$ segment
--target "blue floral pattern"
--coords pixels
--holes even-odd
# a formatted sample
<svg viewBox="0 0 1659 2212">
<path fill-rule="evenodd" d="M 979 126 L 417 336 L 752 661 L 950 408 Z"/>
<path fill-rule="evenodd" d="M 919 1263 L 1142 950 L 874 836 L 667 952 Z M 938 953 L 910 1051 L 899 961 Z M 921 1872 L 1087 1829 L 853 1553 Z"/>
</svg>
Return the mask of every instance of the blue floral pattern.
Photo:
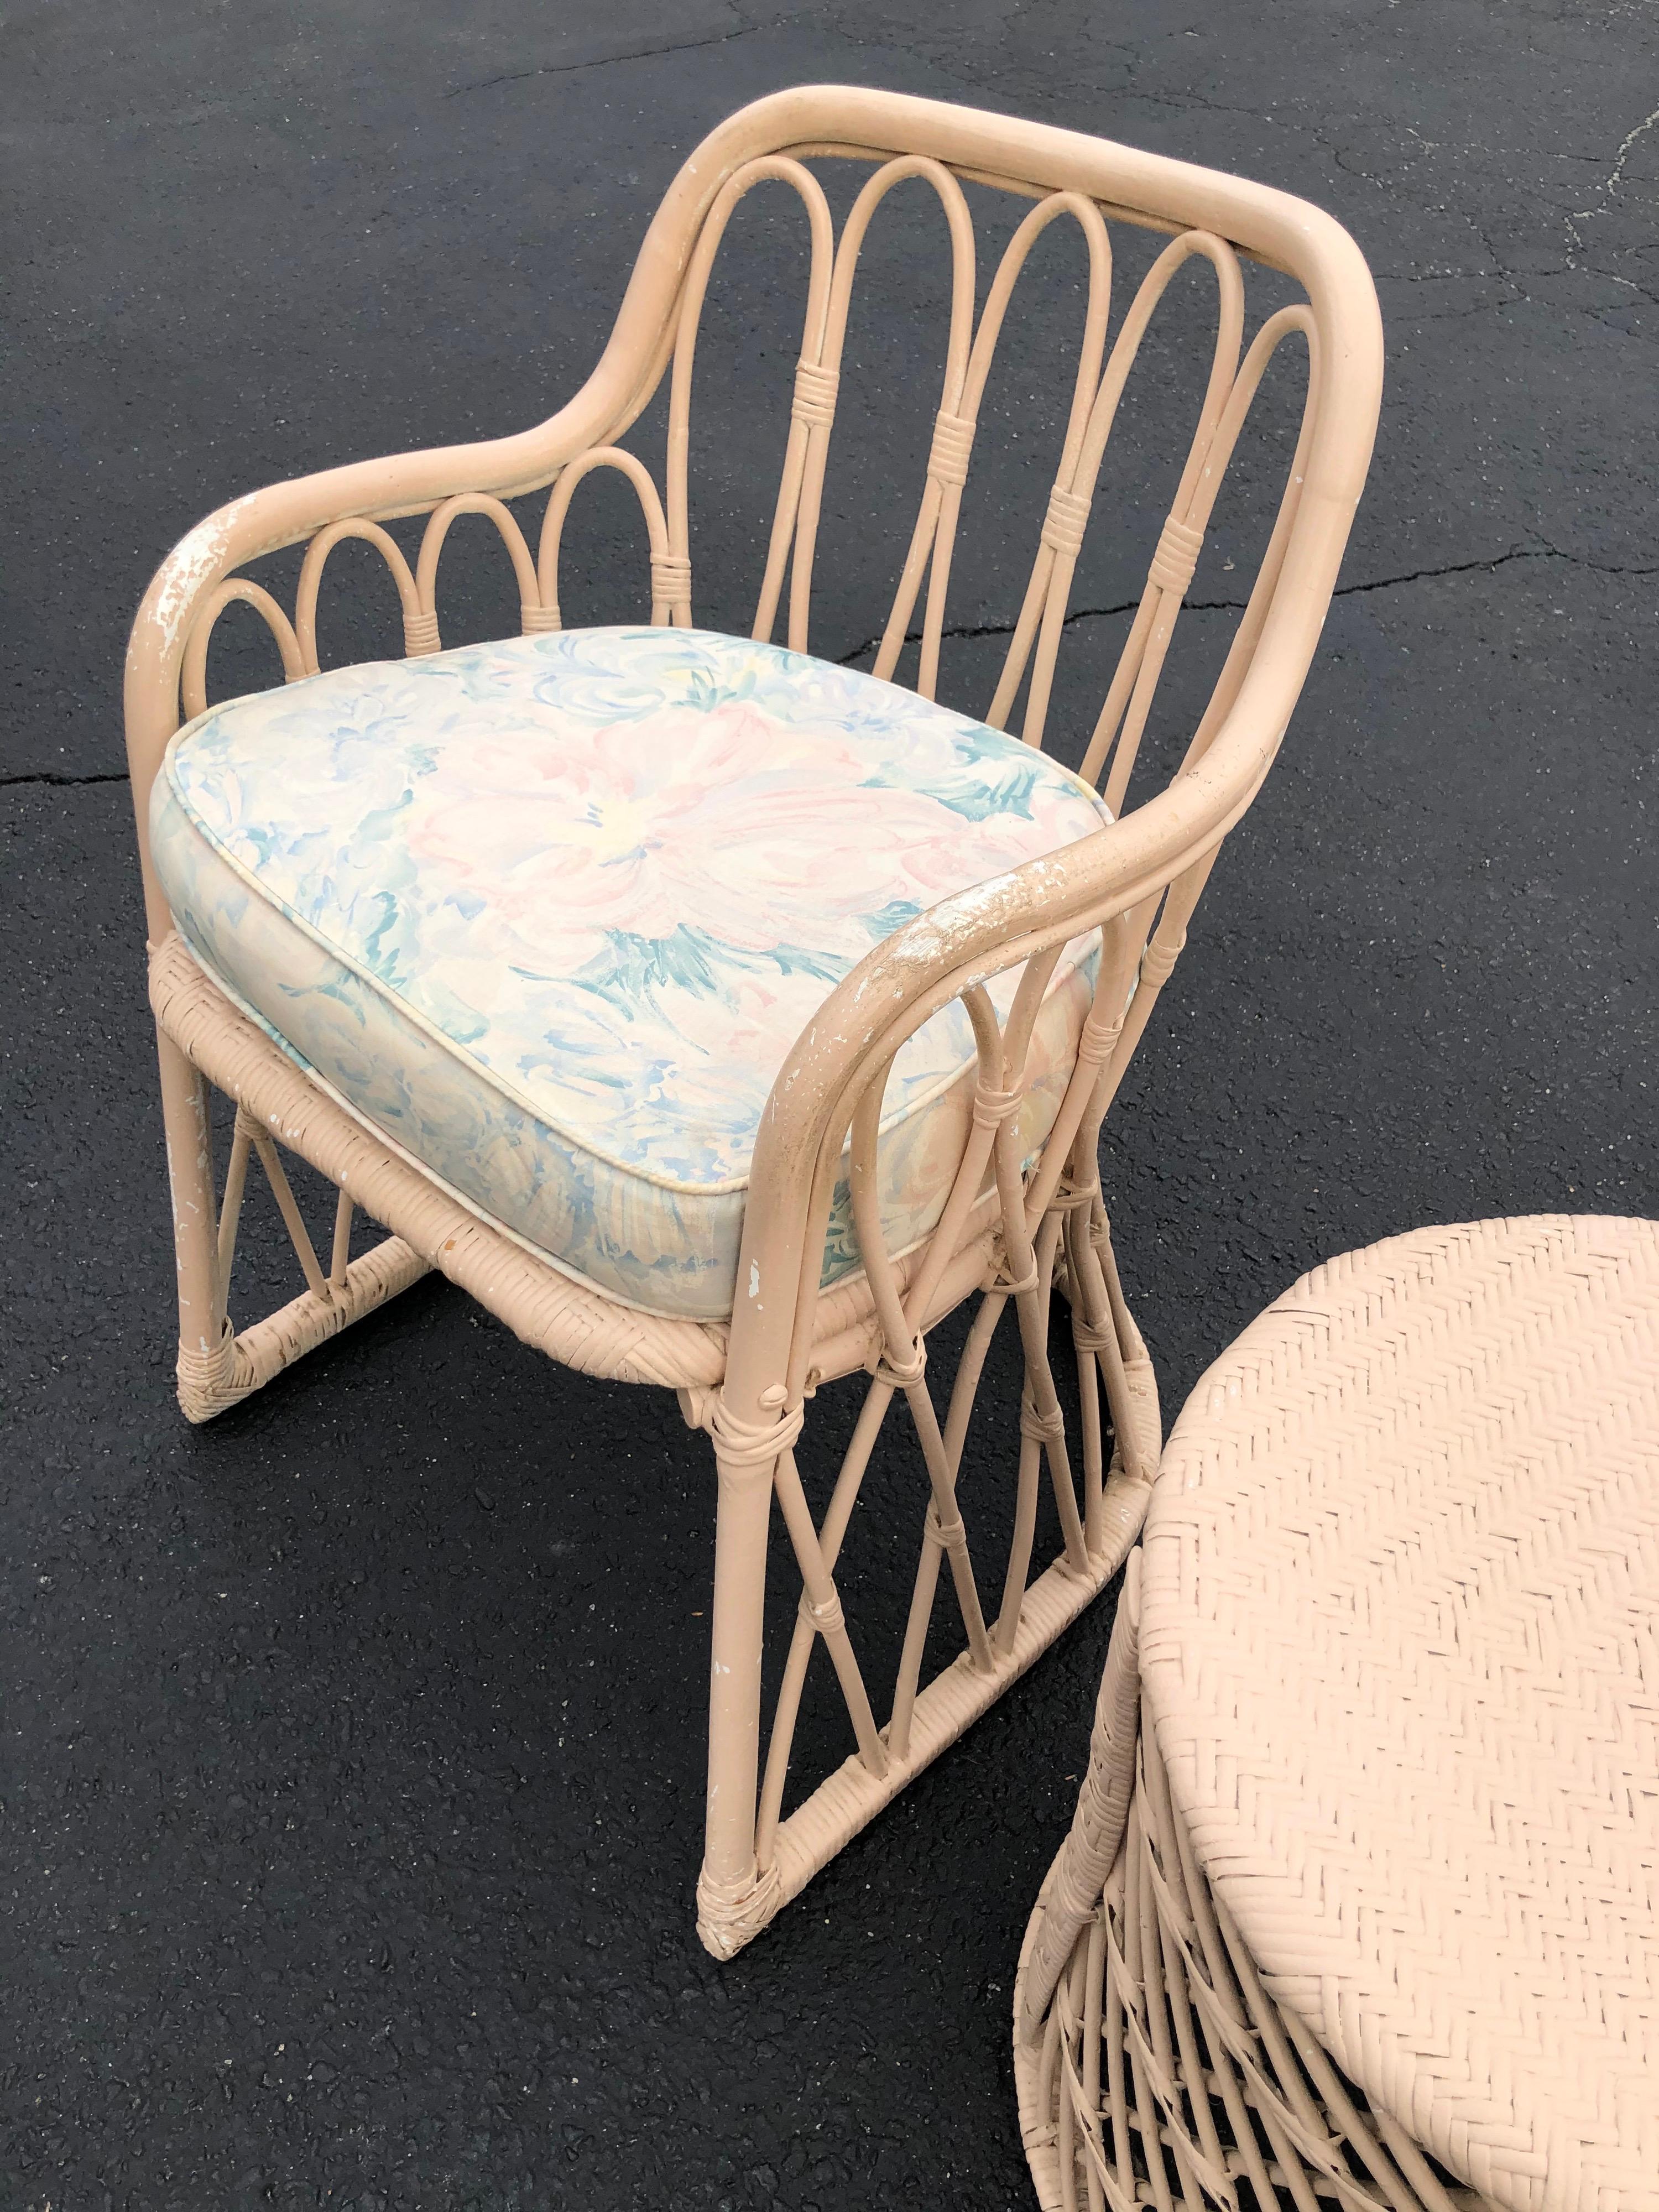
<svg viewBox="0 0 1659 2212">
<path fill-rule="evenodd" d="M 750 1153 L 769 1091 L 788 1050 L 835 985 L 880 939 L 940 899 L 1098 829 L 1109 817 L 1089 787 L 1035 750 L 882 681 L 778 648 L 694 630 L 605 629 L 492 642 L 413 661 L 356 665 L 210 709 L 173 740 L 152 800 L 152 850 L 179 929 L 198 959 L 298 1063 L 464 1200 L 562 1267 L 631 1304 L 701 1320 L 729 1314 Z M 936 1222 L 968 1121 L 975 1051 L 964 1011 L 939 1012 L 900 1052 L 885 1096 L 881 1201 L 891 1249 L 907 1249 Z M 1063 954 L 1038 1021 L 1021 1140 L 1034 1152 L 1052 1125 L 1091 990 L 1099 946 L 1091 936 Z M 860 1266 L 845 1188 L 837 1193 L 824 1264 L 826 1283 Z M 1006 1013 L 1017 975 L 993 988 Z"/>
</svg>

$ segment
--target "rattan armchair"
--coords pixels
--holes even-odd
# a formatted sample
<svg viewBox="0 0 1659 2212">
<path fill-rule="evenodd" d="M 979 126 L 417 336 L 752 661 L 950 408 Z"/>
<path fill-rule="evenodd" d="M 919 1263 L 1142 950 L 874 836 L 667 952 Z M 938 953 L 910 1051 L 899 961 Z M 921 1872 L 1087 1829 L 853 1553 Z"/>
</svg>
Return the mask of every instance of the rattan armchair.
<svg viewBox="0 0 1659 2212">
<path fill-rule="evenodd" d="M 763 99 L 717 129 L 686 162 L 651 225 L 598 368 L 559 414 L 520 436 L 345 466 L 238 499 L 189 532 L 155 577 L 133 629 L 125 691 L 176 1233 L 181 1406 L 198 1422 L 232 1405 L 434 1267 L 552 1358 L 588 1373 L 674 1389 L 717 1469 L 707 1832 L 697 1924 L 710 1950 L 729 1956 L 1029 1665 L 1114 1574 L 1140 1524 L 1161 1438 L 1151 1365 L 1119 1285 L 1097 1170 L 1098 1137 L 1218 853 L 1270 768 L 1316 647 L 1368 460 L 1380 392 L 1380 324 L 1364 263 L 1335 222 L 1277 191 L 1066 131 L 880 92 L 813 86 Z M 810 659 L 807 617 L 852 287 L 867 227 L 893 185 L 927 185 L 945 217 L 953 289 L 944 376 L 913 534 L 870 676 Z M 811 259 L 785 459 L 750 643 L 696 630 L 687 460 L 694 349 L 712 262 L 737 201 L 766 180 L 799 196 Z M 1085 327 L 1045 513 L 999 526 L 1030 535 L 1030 583 L 983 724 L 933 705 L 953 547 L 989 363 L 1033 244 L 1056 221 L 1081 236 Z M 1041 754 L 1075 568 L 1117 404 L 1155 309 L 1189 261 L 1218 301 L 1207 381 L 1178 486 L 1078 778 Z M 1287 343 L 1307 361 L 1302 428 L 1224 665 L 1171 780 L 1132 806 L 1127 785 L 1221 480 L 1269 362 Z M 884 1722 L 835 1583 L 837 1558 L 878 1432 L 901 1396 L 919 1457 L 915 1596 Z M 796 837 L 833 818 L 842 851 L 890 845 L 896 884 L 789 980 L 752 915 L 781 878 L 757 821 L 784 785 Z M 574 494 L 599 469 L 618 470 L 637 494 L 648 556 L 652 629 L 565 630 L 557 576 Z M 1012 1306 L 1024 1361 L 1012 1540 L 995 1596 L 982 1596 L 956 1484 L 988 1346 Z M 748 781 L 712 867 L 690 799 L 667 892 L 619 826 L 666 752 L 688 759 L 713 714 Z M 404 660 L 319 672 L 316 611 L 330 554 L 353 537 L 383 556 L 401 606 Z M 705 1036 L 656 1052 L 649 1085 L 629 1065 L 612 954 L 599 992 L 582 883 L 611 891 L 619 854 L 633 870 L 627 930 L 652 1018 L 749 1024 L 741 1051 Z M 438 555 L 460 514 L 492 521 L 516 574 L 520 640 L 442 652 Z M 281 1311 L 233 1327 L 228 1307 L 240 1204 L 257 1152 L 292 1234 L 306 1287 Z M 786 1781 L 804 1680 L 822 1642 L 845 1697 L 853 1753 L 785 1818 Z M 264 618 L 292 690 L 207 705 L 207 640 L 233 600 Z M 817 1392 L 862 1372 L 866 1399 L 826 1507 L 814 1513 L 796 1456 Z M 775 1503 L 803 1589 L 762 1766 L 763 1609 Z M 967 185 L 1030 202 L 981 300 Z M 389 956 L 380 925 L 344 943 L 393 874 L 423 905 L 422 946 Z M 1169 234 L 1113 333 L 1111 226 Z M 286 1148 L 338 1187 L 331 1247 L 314 1247 L 280 1162 Z M 947 1403 L 937 1406 L 925 1371 L 929 1331 L 978 1297 Z M 943 1571 L 963 1620 L 963 1656 L 924 1682 L 924 1648 Z M 1305 295 L 1246 334 L 1244 272 L 1253 261 L 1291 276 Z M 617 442 L 667 380 L 666 482 Z M 1048 1346 L 1054 1291 L 1067 1304 L 1081 1411 L 1069 1436 Z M 740 976 L 722 998 L 660 964 L 694 935 Z M 505 1073 L 490 1061 L 510 976 L 515 1019 L 558 1028 Z M 456 888 L 489 868 L 463 844 L 494 776 L 490 837 L 518 839 L 484 890 Z M 637 1152 L 568 1138 L 583 1079 Z M 838 234 L 816 167 L 849 160 L 871 171 Z M 789 864 L 791 928 L 811 938 L 822 853 Z M 246 564 L 303 545 L 292 617 Z M 1045 1465 L 1064 1548 L 1031 1574 Z M 236 1104 L 224 1182 L 212 1164 L 210 1088 Z M 750 920 L 662 906 L 702 866 L 690 901 L 743 896 Z M 702 1164 L 657 1167 L 671 1109 Z M 512 883 L 514 952 L 477 979 Z M 908 753 L 977 782 L 906 788 Z M 633 783 L 619 799 L 605 731 L 623 726 Z M 352 1258 L 355 1211 L 391 1232 Z M 524 502 L 549 487 L 532 553 Z M 896 684 L 908 639 L 920 647 L 911 689 Z M 424 514 L 417 550 L 386 526 Z M 520 803 L 529 744 L 539 812 Z"/>
</svg>

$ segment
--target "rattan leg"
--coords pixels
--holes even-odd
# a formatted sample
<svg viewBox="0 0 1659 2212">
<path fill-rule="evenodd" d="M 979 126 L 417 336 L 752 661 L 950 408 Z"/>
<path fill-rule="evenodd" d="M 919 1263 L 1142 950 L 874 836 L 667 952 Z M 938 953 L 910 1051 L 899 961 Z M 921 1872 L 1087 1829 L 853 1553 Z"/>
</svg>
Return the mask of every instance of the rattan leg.
<svg viewBox="0 0 1659 2212">
<path fill-rule="evenodd" d="M 428 1273 L 428 1263 L 400 1238 L 392 1236 L 349 1263 L 349 1200 L 343 1191 L 337 1212 L 328 1272 L 325 1273 L 307 1233 L 271 1135 L 240 1109 L 222 1223 L 216 1198 L 207 1081 L 175 1041 L 158 1027 L 158 1049 L 173 1218 L 179 1321 L 177 1376 L 179 1406 L 191 1423 L 204 1423 L 257 1390 L 297 1359 Z M 225 1301 L 249 1151 L 263 1161 L 307 1280 L 307 1288 L 289 1304 L 238 1332 L 232 1326 Z"/>
<path fill-rule="evenodd" d="M 203 1077 L 165 1031 L 157 1028 L 157 1042 L 173 1229 L 179 1315 L 178 1391 L 181 1408 L 192 1422 L 204 1421 L 244 1394 L 234 1388 L 235 1358 L 222 1300 L 207 1086 Z"/>
<path fill-rule="evenodd" d="M 719 1492 L 713 1607 L 705 1856 L 697 1887 L 698 1933 L 706 1948 L 717 1958 L 730 1958 L 767 1924 L 781 1904 L 775 1869 L 757 1869 L 756 1840 L 766 1559 L 773 1485 L 772 1461 L 716 1446 Z"/>
<path fill-rule="evenodd" d="M 900 1680 L 891 1723 L 876 1729 L 857 1655 L 854 1624 L 845 1620 L 832 1577 L 836 1555 L 890 1382 L 878 1376 L 831 1508 L 815 1530 L 801 1492 L 792 1447 L 801 1414 L 769 1428 L 730 1420 L 723 1403 L 713 1423 L 719 1479 L 705 1857 L 698 1889 L 698 1933 L 714 1955 L 727 1959 L 750 1941 L 905 1786 L 994 1704 L 1094 1599 L 1118 1570 L 1141 1524 L 1150 1486 L 1126 1474 L 1116 1455 L 1095 1516 L 1099 1537 L 1079 1565 L 1064 1553 L 1018 1594 L 1006 1649 L 991 1647 L 974 1605 L 964 1606 L 966 1645 L 954 1662 L 919 1691 Z M 800 1686 L 812 1643 L 821 1638 L 835 1667 L 859 1748 L 783 1820 L 778 1819 Z M 793 1653 L 773 1723 L 767 1788 L 757 1814 L 762 1653 L 768 1533 L 775 1491 L 804 1583 Z M 1159 1443 L 1156 1391 L 1151 1378 L 1133 1403 L 1137 1429 L 1130 1455 L 1155 1465 Z M 939 1445 L 951 1488 L 961 1438 L 956 1426 Z M 937 1548 L 934 1500 L 923 1540 Z"/>
</svg>

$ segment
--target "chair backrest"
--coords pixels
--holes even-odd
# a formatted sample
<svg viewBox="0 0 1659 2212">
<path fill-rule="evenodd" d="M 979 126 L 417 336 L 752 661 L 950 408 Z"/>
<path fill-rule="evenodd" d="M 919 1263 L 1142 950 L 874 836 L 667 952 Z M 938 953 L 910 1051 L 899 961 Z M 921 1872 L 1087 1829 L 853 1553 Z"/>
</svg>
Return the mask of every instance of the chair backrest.
<svg viewBox="0 0 1659 2212">
<path fill-rule="evenodd" d="M 983 697 L 950 700 L 1038 744 L 1056 738 L 1123 818 L 1066 853 L 946 903 L 888 940 L 842 986 L 781 1077 L 757 1148 L 743 1277 L 792 1284 L 746 1359 L 733 1341 L 733 1376 L 775 1377 L 784 1307 L 797 1387 L 816 1287 L 815 1227 L 861 1100 L 872 1146 L 884 1069 L 904 1037 L 951 997 L 965 997 L 977 1024 L 986 1090 L 1015 1086 L 1042 984 L 1068 937 L 1100 925 L 1108 948 L 1085 1057 L 1031 1203 L 1050 1201 L 1067 1157 L 1092 1144 L 1220 844 L 1269 768 L 1314 651 L 1370 455 L 1381 386 L 1381 326 L 1365 264 L 1345 231 L 1310 206 L 1269 189 L 1079 135 L 892 94 L 816 85 L 765 98 L 720 125 L 686 162 L 648 229 L 608 345 L 591 378 L 558 415 L 520 436 L 353 465 L 261 491 L 208 518 L 163 564 L 139 612 L 128 663 L 128 730 L 143 844 L 149 783 L 178 718 L 205 705 L 208 639 L 228 604 L 248 602 L 274 634 L 289 680 L 318 667 L 317 611 L 326 563 L 343 538 L 367 539 L 392 572 L 409 654 L 440 650 L 439 555 L 458 516 L 487 517 L 510 558 L 523 630 L 556 629 L 574 495 L 599 471 L 616 471 L 637 496 L 653 621 L 685 623 L 735 583 L 694 562 L 692 441 L 697 347 L 718 251 L 739 201 L 762 184 L 795 196 L 807 245 L 802 317 L 778 489 L 756 569 L 753 634 L 806 649 L 848 416 L 849 315 L 896 185 L 926 201 L 943 249 L 943 361 L 925 455 L 880 471 L 915 515 L 871 630 L 874 671 L 934 696 L 946 651 L 951 574 L 1013 558 L 1022 574 L 998 623 L 969 623 L 975 652 L 1001 627 Z M 1123 810 L 1216 502 L 1270 362 L 1288 347 L 1304 362 L 1300 427 L 1252 452 L 1252 487 L 1276 464 L 1271 520 L 1247 593 L 1235 560 L 1219 604 L 1235 620 L 1213 681 L 1179 702 L 1177 767 L 1147 802 Z M 1171 497 L 1142 527 L 1096 495 L 1129 375 L 1172 309 L 1188 316 L 1193 273 L 1215 303 Z M 1055 224 L 1079 241 L 1067 285 L 1077 348 L 1050 407 L 1050 449 L 986 404 L 1000 347 L 1030 325 L 1028 262 Z M 1091 515 L 1120 573 L 1138 562 L 1115 665 L 1100 671 L 1085 736 L 1062 656 Z M 1024 205 L 981 295 L 974 211 L 999 194 Z M 283 547 L 302 547 L 290 619 L 271 585 L 232 572 Z M 1113 325 L 1114 251 L 1149 234 L 1165 235 Z M 1030 964 L 1005 1034 L 987 1031 L 986 980 L 1021 961 Z M 1015 447 L 1038 458 L 996 477 L 994 513 L 963 523 L 975 475 Z M 618 443 L 663 398 L 661 478 Z M 859 581 L 877 574 L 891 525 L 851 531 Z M 849 160 L 867 170 L 837 229 L 830 199 Z M 1273 307 L 1247 337 L 1246 271 L 1264 279 Z M 400 545 L 388 522 L 424 514 L 418 544 Z M 145 857 L 152 936 L 168 922 Z M 1012 493 L 1041 486 L 1020 514 Z"/>
</svg>

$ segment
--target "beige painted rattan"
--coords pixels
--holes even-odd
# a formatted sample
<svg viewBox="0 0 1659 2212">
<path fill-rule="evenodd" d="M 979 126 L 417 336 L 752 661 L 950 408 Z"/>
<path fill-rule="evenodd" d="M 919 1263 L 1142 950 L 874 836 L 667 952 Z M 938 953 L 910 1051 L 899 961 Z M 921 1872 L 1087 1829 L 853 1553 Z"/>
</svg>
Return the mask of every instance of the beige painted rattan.
<svg viewBox="0 0 1659 2212">
<path fill-rule="evenodd" d="M 179 719 L 204 706 L 209 634 L 233 599 L 265 621 L 289 679 L 317 668 L 317 605 L 328 558 L 344 537 L 368 541 L 391 571 L 409 654 L 439 651 L 438 556 L 458 515 L 485 517 L 511 560 L 525 632 L 559 628 L 558 571 L 574 491 L 594 469 L 617 470 L 639 500 L 655 622 L 690 623 L 694 610 L 688 458 L 694 349 L 713 258 L 738 199 L 759 183 L 782 185 L 802 205 L 811 256 L 787 447 L 753 631 L 805 648 L 816 544 L 854 277 L 867 228 L 894 185 L 919 179 L 943 210 L 953 289 L 942 388 L 914 532 L 875 665 L 893 678 L 921 605 L 916 689 L 933 695 L 959 508 L 991 357 L 1032 244 L 1061 217 L 1082 239 L 1084 330 L 1046 514 L 1030 530 L 1031 578 L 987 719 L 1042 739 L 1076 561 L 1116 407 L 1153 313 L 1184 263 L 1204 270 L 1218 301 L 1207 382 L 1179 484 L 1086 757 L 1119 821 L 1066 850 L 945 902 L 887 939 L 836 990 L 777 1079 L 754 1155 L 738 1279 L 750 1289 L 729 1328 L 641 1316 L 557 1270 L 455 1200 L 295 1068 L 223 996 L 183 950 L 145 852 L 144 872 L 176 1231 L 182 1406 L 197 1420 L 227 1407 L 432 1267 L 459 1283 L 532 1343 L 586 1372 L 675 1387 L 688 1420 L 711 1433 L 718 1475 L 707 1838 L 698 1926 L 711 1950 L 729 1955 L 1021 1671 L 1113 1574 L 1139 1525 L 1160 1437 L 1151 1366 L 1119 1285 L 1097 1173 L 1097 1138 L 1216 856 L 1271 765 L 1316 645 L 1369 457 L 1380 388 L 1380 331 L 1371 283 L 1352 241 L 1318 210 L 1270 190 L 1071 133 L 888 94 L 816 86 L 764 99 L 720 127 L 685 164 L 649 229 L 600 364 L 567 408 L 522 436 L 344 467 L 242 498 L 192 530 L 162 567 L 139 611 L 127 665 L 128 738 L 142 846 L 151 781 Z M 1142 805 L 1127 805 L 1127 784 L 1217 492 L 1267 366 L 1288 342 L 1307 360 L 1307 403 L 1275 519 L 1224 667 L 1173 780 Z M 952 998 L 971 1013 L 981 1057 L 973 1121 L 937 1228 L 918 1253 L 887 1255 L 873 1199 L 883 1084 L 900 1043 Z M 921 1460 L 915 1597 L 886 1723 L 880 1726 L 833 1572 L 878 1430 L 902 1395 Z M 1012 1306 L 1026 1365 L 1012 1546 L 988 1613 L 955 1488 L 990 1336 Z M 1032 1022 L 1064 944 L 1100 927 L 1102 980 L 1042 1159 L 1024 1173 L 1013 1133 Z M 280 1313 L 234 1329 L 226 1308 L 241 1191 L 254 1152 L 274 1181 L 306 1285 Z M 787 1765 L 807 1663 L 821 1641 L 836 1672 L 856 1746 L 847 1763 L 784 1818 Z M 823 1516 L 814 1520 L 794 1455 L 814 1391 L 863 1368 L 868 1396 Z M 761 1654 L 767 1546 L 775 1499 L 804 1588 L 762 1773 Z M 848 1143 L 864 1275 L 821 1296 L 817 1265 L 836 1167 Z M 1032 203 L 977 306 L 974 228 L 963 181 Z M 314 1250 L 281 1170 L 278 1145 L 310 1160 L 341 1192 L 328 1259 Z M 1110 224 L 1124 222 L 1170 235 L 1112 336 Z M 925 1376 L 927 1330 L 975 1292 L 982 1298 L 943 1409 Z M 1054 1289 L 1069 1303 L 1081 1429 L 1068 1440 L 1046 1344 Z M 922 1649 L 943 1571 L 963 1622 L 963 1656 L 924 1684 Z M 1245 338 L 1244 264 L 1287 271 L 1306 295 Z M 668 379 L 665 483 L 617 442 Z M 293 617 L 239 566 L 296 544 L 305 545 Z M 871 167 L 838 237 L 813 163 L 844 158 Z M 1033 1530 L 1045 1465 L 1065 1539 L 1061 1556 L 1031 1581 Z M 238 1102 L 222 1201 L 211 1164 L 207 1085 Z M 393 1232 L 374 1253 L 348 1261 L 354 1208 Z M 550 484 L 536 552 L 509 503 Z M 983 985 L 1023 966 L 1012 1012 L 1000 1029 Z M 412 560 L 385 523 L 428 517 Z"/>
<path fill-rule="evenodd" d="M 1535 1217 L 1421 1231 L 1331 1261 L 1275 1302 L 1208 1373 L 1176 1425 L 1118 1613 L 1078 1816 L 1031 1917 L 1016 1999 L 1016 2057 L 1025 2143 L 1044 2207 L 1443 2212 L 1656 2212 L 1659 2178 L 1659 1224 L 1603 1218 Z"/>
</svg>

